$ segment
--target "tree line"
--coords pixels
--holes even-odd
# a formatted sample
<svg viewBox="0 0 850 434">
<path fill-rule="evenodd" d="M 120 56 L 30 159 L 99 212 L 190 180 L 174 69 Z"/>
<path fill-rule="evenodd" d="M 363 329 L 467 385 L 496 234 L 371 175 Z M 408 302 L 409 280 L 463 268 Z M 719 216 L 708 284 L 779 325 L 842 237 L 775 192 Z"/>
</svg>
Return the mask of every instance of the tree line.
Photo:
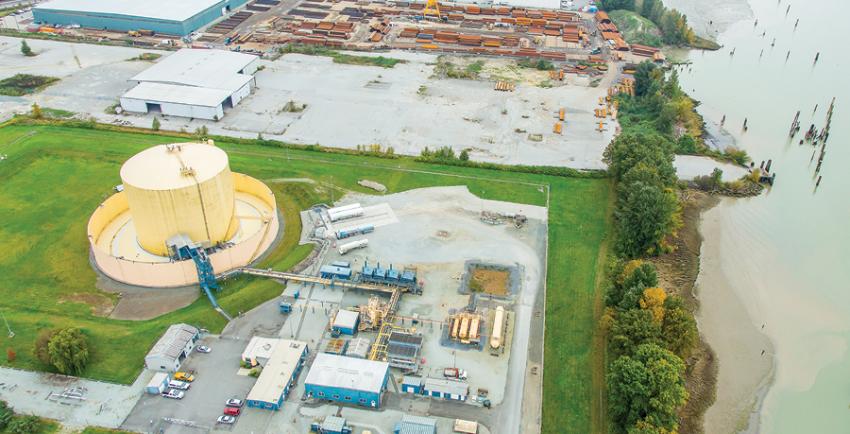
<svg viewBox="0 0 850 434">
<path fill-rule="evenodd" d="M 616 201 L 614 214 L 616 238 L 606 297 L 606 308 L 599 325 L 606 334 L 608 345 L 607 381 L 609 412 L 614 433 L 673 433 L 679 428 L 678 412 L 688 399 L 685 383 L 686 360 L 699 342 L 697 327 L 693 316 L 680 297 L 660 286 L 655 266 L 641 259 L 667 252 L 671 249 L 670 240 L 681 223 L 678 193 L 679 184 L 673 162 L 676 151 L 697 151 L 701 145 L 702 120 L 694 111 L 695 103 L 681 90 L 675 73 L 668 76 L 653 64 L 646 62 L 639 65 L 635 74 L 635 95 L 617 95 L 622 132 L 606 149 L 604 157 L 615 184 Z"/>
<path fill-rule="evenodd" d="M 663 36 L 664 43 L 672 45 L 693 45 L 697 40 L 695 33 L 689 25 L 686 16 L 675 9 L 669 9 L 665 7 L 661 0 L 602 0 L 600 3 L 604 10 L 611 11 L 620 9 L 632 11 L 639 14 L 653 22 L 658 26 Z"/>
</svg>

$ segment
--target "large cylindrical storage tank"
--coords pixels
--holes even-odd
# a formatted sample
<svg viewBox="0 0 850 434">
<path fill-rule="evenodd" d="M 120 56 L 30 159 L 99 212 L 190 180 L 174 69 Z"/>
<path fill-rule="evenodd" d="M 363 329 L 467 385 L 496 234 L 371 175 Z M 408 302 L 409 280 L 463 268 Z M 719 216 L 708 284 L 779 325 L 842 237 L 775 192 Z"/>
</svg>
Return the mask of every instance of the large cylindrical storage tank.
<svg viewBox="0 0 850 434">
<path fill-rule="evenodd" d="M 144 249 L 154 254 L 164 256 L 168 254 L 166 242 L 169 238 L 179 234 L 186 234 L 195 242 L 214 244 L 231 239 L 239 228 L 235 215 L 234 183 L 226 153 L 212 144 L 192 143 L 153 146 L 135 155 L 122 166 L 120 173 L 139 243 Z"/>
</svg>

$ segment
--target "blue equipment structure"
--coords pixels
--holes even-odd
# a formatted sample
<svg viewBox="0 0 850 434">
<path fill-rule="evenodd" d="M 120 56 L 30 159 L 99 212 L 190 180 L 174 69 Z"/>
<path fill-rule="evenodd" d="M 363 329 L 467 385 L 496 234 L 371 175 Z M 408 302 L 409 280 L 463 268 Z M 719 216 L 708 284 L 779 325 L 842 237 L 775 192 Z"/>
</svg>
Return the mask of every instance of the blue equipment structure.
<svg viewBox="0 0 850 434">
<path fill-rule="evenodd" d="M 367 234 L 373 232 L 375 228 L 373 225 L 364 225 L 344 230 L 340 230 L 336 232 L 337 239 L 341 240 L 347 238 L 355 236 L 362 234 Z"/>
<path fill-rule="evenodd" d="M 320 277 L 327 279 L 333 279 L 350 280 L 353 271 L 349 268 L 332 265 L 325 265 L 320 268 Z"/>
<path fill-rule="evenodd" d="M 370 283 L 374 283 L 397 286 L 414 290 L 417 286 L 416 270 L 412 268 L 405 268 L 402 272 L 390 265 L 388 269 L 382 268 L 379 262 L 375 267 L 369 266 L 368 262 L 364 262 L 359 275 L 359 281 Z"/>
<path fill-rule="evenodd" d="M 217 291 L 221 289 L 217 283 L 212 264 L 206 252 L 200 244 L 192 243 L 188 236 L 182 235 L 178 235 L 168 240 L 170 253 L 173 258 L 177 260 L 183 260 L 192 259 L 195 264 L 198 277 L 199 285 L 209 299 L 214 308 L 225 316 L 228 320 L 232 319 L 220 306 L 211 290 Z"/>
</svg>

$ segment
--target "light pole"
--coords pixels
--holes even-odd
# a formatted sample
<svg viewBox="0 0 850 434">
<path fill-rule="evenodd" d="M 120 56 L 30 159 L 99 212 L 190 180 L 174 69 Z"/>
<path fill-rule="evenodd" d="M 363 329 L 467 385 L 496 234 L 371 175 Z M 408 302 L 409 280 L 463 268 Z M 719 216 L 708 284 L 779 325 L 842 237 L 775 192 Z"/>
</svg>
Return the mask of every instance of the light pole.
<svg viewBox="0 0 850 434">
<path fill-rule="evenodd" d="M 7 328 L 8 332 L 8 336 L 9 338 L 13 338 L 15 335 L 15 334 L 10 327 L 8 322 L 5 316 L 6 315 L 1 312 L 0 311 L 0 316 L 2 316 L 4 322 Z"/>
</svg>

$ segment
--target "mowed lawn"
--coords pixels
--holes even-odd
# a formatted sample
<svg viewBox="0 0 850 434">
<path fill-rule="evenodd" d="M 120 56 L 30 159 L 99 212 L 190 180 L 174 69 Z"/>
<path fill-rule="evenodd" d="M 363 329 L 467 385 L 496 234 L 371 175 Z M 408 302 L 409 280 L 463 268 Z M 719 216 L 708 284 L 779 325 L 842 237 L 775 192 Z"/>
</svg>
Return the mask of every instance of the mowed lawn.
<svg viewBox="0 0 850 434">
<path fill-rule="evenodd" d="M 18 358 L 11 363 L 2 357 L 0 364 L 26 369 L 51 370 L 31 357 L 31 346 L 40 329 L 73 326 L 82 328 L 92 342 L 93 356 L 84 376 L 129 384 L 142 369 L 144 354 L 170 323 L 185 322 L 217 332 L 226 324 L 203 297 L 187 307 L 149 321 L 117 321 L 97 315 L 98 307 L 107 310 L 117 298 L 97 289 L 96 275 L 90 266 L 85 228 L 90 214 L 119 181 L 119 166 L 131 155 L 153 144 L 188 140 L 157 135 L 52 126 L 12 125 L 0 128 L 0 154 L 9 155 L 0 165 L 0 309 L 17 335 L 10 339 L 0 332 L 0 346 L 15 349 Z M 275 192 L 285 220 L 284 240 L 265 260 L 262 266 L 286 270 L 310 253 L 310 246 L 297 246 L 300 229 L 298 211 L 316 203 L 328 202 L 348 191 L 375 193 L 356 185 L 359 179 L 371 179 L 387 185 L 390 193 L 428 186 L 466 185 L 475 194 L 486 198 L 545 206 L 549 189 L 550 216 L 544 395 L 544 432 L 589 432 L 599 428 L 591 418 L 596 393 L 592 374 L 604 368 L 593 364 L 601 349 L 593 347 L 594 311 L 599 296 L 596 286 L 600 250 L 608 230 L 610 186 L 606 179 L 566 178 L 419 163 L 409 159 L 386 159 L 217 142 L 229 155 L 232 169 L 264 180 Z M 281 287 L 273 281 L 255 278 L 240 278 L 225 283 L 218 301 L 230 312 L 245 311 L 280 294 Z"/>
</svg>

